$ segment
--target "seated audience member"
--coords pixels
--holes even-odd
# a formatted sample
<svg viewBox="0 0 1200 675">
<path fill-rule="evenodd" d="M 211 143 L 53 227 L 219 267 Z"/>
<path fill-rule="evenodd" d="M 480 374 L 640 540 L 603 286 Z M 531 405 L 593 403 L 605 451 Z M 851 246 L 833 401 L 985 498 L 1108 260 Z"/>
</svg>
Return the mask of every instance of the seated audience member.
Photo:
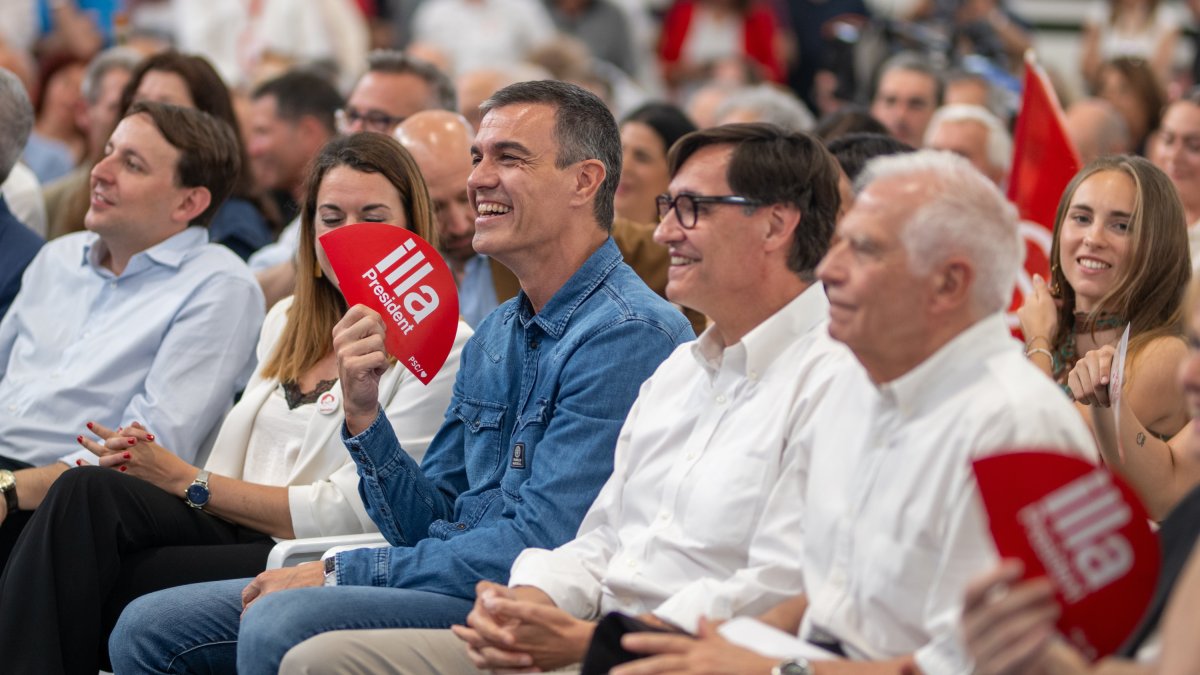
<svg viewBox="0 0 1200 675">
<path fill-rule="evenodd" d="M 367 131 L 391 135 L 400 123 L 415 113 L 429 109 L 455 110 L 455 94 L 452 83 L 447 76 L 431 64 L 392 50 L 375 50 L 367 55 L 368 69 L 357 81 L 344 106 L 335 111 L 338 133 L 348 134 Z M 267 246 L 253 256 L 250 262 L 262 286 L 269 305 L 293 292 L 296 274 L 295 261 L 297 246 L 295 234 L 299 228 L 299 221 L 292 221 L 277 242 Z M 280 103 L 292 96 L 292 92 L 279 90 Z M 278 149 L 264 150 L 265 156 L 276 156 Z"/>
<path fill-rule="evenodd" d="M 888 130 L 879 121 L 872 117 L 868 109 L 864 107 L 852 104 L 843 107 L 837 111 L 824 116 L 818 121 L 813 131 L 814 135 L 828 143 L 843 136 L 856 133 L 887 134 Z"/>
<path fill-rule="evenodd" d="M 659 45 L 659 59 L 668 85 L 676 86 L 705 79 L 724 63 L 743 61 L 752 65 L 761 78 L 780 83 L 785 79 L 786 69 L 780 47 L 778 18 L 769 3 L 756 0 L 676 0 L 664 16 Z"/>
<path fill-rule="evenodd" d="M 84 229 L 84 218 L 89 207 L 91 169 L 103 155 L 105 146 L 121 115 L 121 95 L 131 74 L 143 57 L 139 52 L 127 47 L 115 47 L 100 53 L 89 63 L 81 84 L 83 110 L 77 114 L 77 122 L 84 131 L 87 141 L 86 152 L 80 164 L 67 175 L 45 187 L 45 201 L 48 223 L 47 239 L 51 239 Z"/>
<path fill-rule="evenodd" d="M 852 208 L 855 198 L 854 184 L 869 160 L 881 156 L 915 152 L 916 149 L 884 133 L 850 133 L 828 142 L 826 147 L 835 158 L 841 170 L 839 180 L 839 189 L 841 203 L 838 215 L 839 220 Z"/>
<path fill-rule="evenodd" d="M 449 58 L 456 72 L 465 72 L 481 68 L 504 67 L 517 64 L 531 51 L 554 38 L 556 30 L 544 4 L 539 0 L 423 0 L 413 18 L 413 40 L 433 46 Z"/>
<path fill-rule="evenodd" d="M 22 274 L 41 246 L 42 239 L 13 215 L 4 198 L 0 194 L 0 321 L 5 316 L 20 288 Z M 0 184 L 4 181 L 17 161 L 33 124 L 33 108 L 23 85 L 18 77 L 9 71 L 0 69 L 0 119 L 7 121 L 0 128 Z"/>
<path fill-rule="evenodd" d="M 625 10 L 611 0 L 555 0 L 546 3 L 550 18 L 561 33 L 576 37 L 584 43 L 595 58 L 620 68 L 627 75 L 635 78 L 638 74 L 638 53 L 630 20 Z"/>
<path fill-rule="evenodd" d="M 608 234 L 622 158 L 616 122 L 598 98 L 573 85 L 543 80 L 511 85 L 491 98 L 470 152 L 475 164 L 467 186 L 478 216 L 474 247 L 513 270 L 523 290 L 485 319 L 466 346 L 446 418 L 419 467 L 404 451 L 376 400 L 383 363 L 383 321 L 366 307 L 354 306 L 333 330 L 346 416 L 343 438 L 357 465 L 367 510 L 393 547 L 344 551 L 322 562 L 262 573 L 256 579 L 185 586 L 144 596 L 127 607 L 109 641 L 115 673 L 175 668 L 231 670 L 246 674 L 276 672 L 287 649 L 318 633 L 349 628 L 444 627 L 465 621 L 479 580 L 506 581 L 514 559 L 525 547 L 553 548 L 570 539 L 609 474 L 618 433 L 641 384 L 675 348 L 693 335 L 683 316 L 651 292 L 624 263 Z M 205 625 L 161 621 L 184 608 L 205 617 Z"/>
<path fill-rule="evenodd" d="M 86 60 L 68 57 L 59 58 L 51 57 L 42 60 L 37 87 L 36 121 L 22 156 L 23 162 L 30 167 L 43 185 L 59 178 L 71 171 L 80 158 L 86 145 L 86 139 L 76 122 L 76 111 L 81 99 L 80 86 L 86 67 Z"/>
<path fill-rule="evenodd" d="M 714 323 L 697 341 L 676 350 L 643 387 L 618 439 L 614 472 L 585 517 L 577 538 L 552 551 L 529 548 L 516 559 L 507 586 L 481 581 L 467 628 L 454 628 L 471 652 L 449 631 L 330 632 L 298 645 L 283 661 L 281 673 L 338 672 L 370 659 L 369 671 L 409 674 L 463 673 L 524 666 L 546 671 L 582 661 L 600 615 L 617 610 L 693 630 L 702 616 L 721 618 L 758 613 L 800 591 L 802 488 L 809 450 L 800 439 L 827 384 L 828 360 L 846 354 L 826 336 L 827 303 L 813 272 L 831 240 L 837 208 L 837 165 L 815 139 L 766 125 L 733 125 L 689 134 L 672 150 L 671 189 L 659 204 L 664 214 L 655 237 L 681 259 L 668 285 L 669 298 L 710 315 Z"/>
<path fill-rule="evenodd" d="M 1188 238 L 1193 270 L 1200 268 L 1200 89 L 1195 89 L 1186 96 L 1168 106 L 1163 114 L 1159 132 L 1149 155 L 1150 159 L 1169 176 L 1176 188 L 1184 209 L 1185 220 L 1188 225 Z"/>
<path fill-rule="evenodd" d="M 916 54 L 904 52 L 892 57 L 881 66 L 870 109 L 871 115 L 881 122 L 894 137 L 914 147 L 921 147 L 927 127 L 936 109 L 941 105 L 943 88 L 939 72 L 924 58 Z"/>
<path fill-rule="evenodd" d="M 803 102 L 791 93 L 771 85 L 762 84 L 733 92 L 716 110 L 717 124 L 762 122 L 771 123 L 793 132 L 807 132 L 812 130 L 815 125 L 815 120 Z"/>
<path fill-rule="evenodd" d="M 1082 162 L 1086 164 L 1102 156 L 1131 153 L 1133 149 L 1131 136 L 1124 119 L 1112 104 L 1105 100 L 1097 98 L 1087 98 L 1075 102 L 1068 107 L 1064 115 L 1066 130 Z"/>
<path fill-rule="evenodd" d="M 1157 128 L 1159 117 L 1168 102 L 1165 87 L 1150 70 L 1146 61 L 1138 59 L 1119 58 L 1105 63 L 1101 70 L 1101 78 L 1097 90 L 1097 96 L 1111 103 L 1123 117 L 1131 135 L 1134 150 L 1139 154 L 1144 154 L 1151 136 Z"/>
<path fill-rule="evenodd" d="M 1177 497 L 1158 530 L 1162 556 L 1158 582 L 1149 607 L 1135 630 L 1114 656 L 1092 665 L 1054 632 L 1059 610 L 1051 583 L 1044 578 L 1021 582 L 1022 568 L 1019 561 L 1009 560 L 974 581 L 967 589 L 963 615 L 963 630 L 980 675 L 1023 675 L 1027 673 L 1052 673 L 1059 675 L 1190 673 L 1200 670 L 1200 655 L 1196 652 L 1194 634 L 1196 611 L 1200 604 L 1200 557 L 1196 543 L 1200 536 L 1200 439 L 1196 435 L 1196 420 L 1200 412 L 1200 305 L 1200 282 L 1192 281 L 1187 302 L 1189 351 L 1178 372 L 1191 420 L 1166 448 L 1178 465 L 1174 478 L 1164 477 L 1159 487 Z M 1127 460 L 1143 453 L 1162 456 L 1161 442 L 1149 437 L 1127 407 L 1122 412 L 1122 440 L 1128 449 Z M 1079 397 L 1109 398 L 1108 385 L 1097 378 L 1078 390 Z M 1105 444 L 1114 442 L 1112 435 L 1099 435 L 1101 449 L 1108 455 Z M 1145 448 L 1136 439 L 1145 438 Z"/>
<path fill-rule="evenodd" d="M 717 80 L 712 80 L 695 89 L 687 98 L 685 112 L 700 130 L 717 125 L 716 111 L 734 92 L 739 90 L 740 86 Z"/>
<path fill-rule="evenodd" d="M 203 57 L 168 51 L 148 57 L 133 71 L 121 97 L 122 114 L 133 102 L 152 101 L 197 109 L 213 115 L 230 125 L 237 140 L 242 169 L 236 178 L 233 192 L 217 211 L 209 226 L 209 241 L 226 246 L 244 260 L 257 250 L 271 241 L 279 223 L 271 223 L 266 214 L 275 211 L 258 194 L 241 134 L 241 129 L 234 111 L 229 91 L 212 65 Z"/>
<path fill-rule="evenodd" d="M 0 560 L 6 559 L 20 530 L 54 478 L 67 469 L 65 454 L 80 451 L 75 433 L 90 421 L 106 429 L 127 426 L 137 419 L 153 430 L 160 444 L 176 451 L 182 461 L 193 461 L 247 379 L 254 363 L 253 346 L 264 316 L 262 295 L 245 265 L 223 247 L 210 245 L 204 227 L 231 190 L 240 165 L 234 131 L 207 113 L 149 102 L 134 105 L 112 134 L 105 157 L 92 169 L 92 203 L 85 222 L 89 231 L 62 237 L 45 245 L 26 271 L 25 284 L 0 326 L 0 460 L 4 518 L 0 533 Z"/>
<path fill-rule="evenodd" d="M 944 76 L 944 88 L 943 105 L 973 105 L 985 108 L 1003 122 L 1010 115 L 1006 108 L 1001 89 L 995 85 L 984 74 L 962 70 L 952 70 Z"/>
<path fill-rule="evenodd" d="M 517 76 L 515 69 L 505 69 L 489 67 L 459 73 L 455 80 L 456 93 L 458 102 L 458 111 L 470 124 L 472 129 L 478 128 L 482 118 L 479 108 L 493 94 L 500 89 L 523 79 Z"/>
<path fill-rule="evenodd" d="M 1003 189 L 1007 182 L 1013 151 L 1012 139 L 1002 122 L 985 108 L 973 105 L 946 105 L 936 111 L 926 130 L 924 147 L 953 152 L 966 158 L 979 171 Z"/>
<path fill-rule="evenodd" d="M 357 471 L 341 440 L 341 393 L 331 331 L 347 309 L 318 237 L 342 225 L 365 221 L 389 222 L 434 241 L 431 210 L 418 168 L 393 140 L 375 134 L 332 140 L 315 159 L 303 202 L 300 266 L 313 272 L 299 276 L 296 297 L 278 303 L 268 315 L 257 350 L 260 367 L 223 424 L 203 471 L 164 448 L 147 424 L 114 431 L 91 424 L 101 442 L 83 441 L 104 466 L 71 469 L 55 482 L 27 526 L 29 533 L 14 551 L 0 583 L 0 643 L 10 672 L 92 672 L 106 663 L 107 636 L 125 604 L 142 594 L 186 583 L 241 577 L 261 572 L 276 538 L 313 537 L 375 530 L 359 496 Z M 378 402 L 405 450 L 419 460 L 440 424 L 440 415 L 449 401 L 460 351 L 471 331 L 461 322 L 454 346 L 442 371 L 426 386 L 392 359 L 379 379 Z"/>
<path fill-rule="evenodd" d="M 997 188 L 959 156 L 926 151 L 874 160 L 860 178 L 859 199 L 837 227 L 840 236 L 817 270 L 831 304 L 830 335 L 848 346 L 857 359 L 839 363 L 804 441 L 812 448 L 804 489 L 802 575 L 803 594 L 768 611 L 760 619 L 850 659 L 840 663 L 777 660 L 731 644 L 702 622 L 699 637 L 639 633 L 622 638 L 626 649 L 655 655 L 614 669 L 614 675 L 711 672 L 717 663 L 722 673 L 828 673 L 970 673 L 957 622 L 967 581 L 994 563 L 995 555 L 970 469 L 970 461 L 1008 447 L 1054 447 L 1073 454 L 1092 447 L 1089 431 L 1058 390 L 1014 346 L 1003 315 L 1023 257 L 1016 212 Z"/>
<path fill-rule="evenodd" d="M 1121 57 L 1147 62 L 1147 73 L 1163 81 L 1170 79 L 1182 18 L 1173 4 L 1152 0 L 1092 0 L 1083 17 L 1081 55 L 1081 71 L 1086 82 L 1093 86 L 1099 86 L 1104 62 Z"/>
<path fill-rule="evenodd" d="M 678 139 L 696 129 L 695 124 L 677 107 L 668 103 L 652 102 L 643 105 L 627 114 L 621 122 L 620 129 L 623 154 L 622 176 L 616 192 L 615 205 L 617 215 L 639 223 L 658 223 L 656 198 L 666 192 L 670 178 L 667 160 L 668 152 Z"/>
<path fill-rule="evenodd" d="M 1054 226 L 1049 286 L 1038 276 L 1018 313 L 1029 359 L 1065 388 L 1071 387 L 1075 362 L 1094 349 L 1118 342 L 1127 324 L 1131 325 L 1128 371 L 1123 393 L 1136 416 L 1159 438 L 1170 438 L 1184 426 L 1187 416 L 1182 399 L 1170 384 L 1186 350 L 1182 337 L 1182 300 L 1191 271 L 1182 206 L 1168 177 L 1146 160 L 1131 156 L 1101 158 L 1084 167 L 1069 184 L 1062 197 Z"/>
</svg>

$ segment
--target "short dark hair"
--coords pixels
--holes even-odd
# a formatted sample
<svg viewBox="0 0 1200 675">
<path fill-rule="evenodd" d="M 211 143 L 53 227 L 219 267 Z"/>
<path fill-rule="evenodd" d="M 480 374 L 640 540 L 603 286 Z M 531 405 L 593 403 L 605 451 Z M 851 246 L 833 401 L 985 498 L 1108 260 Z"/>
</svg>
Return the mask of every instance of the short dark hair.
<svg viewBox="0 0 1200 675">
<path fill-rule="evenodd" d="M 929 58 L 917 52 L 905 51 L 896 54 L 885 61 L 879 68 L 876 75 L 872 98 L 877 94 L 879 85 L 886 74 L 894 70 L 900 70 L 924 74 L 932 80 L 935 89 L 933 104 L 935 108 L 940 106 L 943 101 L 945 85 L 942 72 Z"/>
<path fill-rule="evenodd" d="M 493 110 L 515 104 L 544 104 L 555 108 L 554 137 L 559 147 L 556 157 L 556 166 L 559 170 L 586 159 L 598 159 L 605 166 L 606 176 L 595 197 L 594 212 L 598 225 L 610 231 L 614 216 L 614 199 L 622 168 L 622 149 L 618 127 L 612 114 L 600 98 L 576 85 L 558 81 L 544 80 L 521 82 L 507 86 L 495 93 L 479 107 L 485 116 Z"/>
<path fill-rule="evenodd" d="M 622 126 L 631 122 L 637 122 L 645 125 L 654 131 L 663 143 L 664 151 L 668 151 L 679 138 L 698 129 L 693 121 L 678 107 L 669 103 L 659 102 L 649 102 L 635 109 L 626 115 L 621 122 Z"/>
<path fill-rule="evenodd" d="M 457 112 L 457 96 L 454 84 L 448 76 L 435 65 L 424 60 L 416 58 L 397 50 L 377 49 L 368 53 L 367 58 L 368 72 L 375 72 L 397 74 L 412 74 L 427 83 L 433 90 L 434 99 L 433 103 L 436 108 Z"/>
<path fill-rule="evenodd" d="M 230 125 L 214 116 L 199 110 L 148 101 L 134 103 L 126 113 L 125 118 L 140 114 L 147 115 L 170 145 L 181 153 L 175 169 L 175 183 L 183 187 L 205 187 L 212 197 L 209 206 L 189 224 L 207 226 L 215 213 L 230 194 L 241 169 L 240 152 L 234 132 Z"/>
<path fill-rule="evenodd" d="M 813 133 L 828 145 L 832 140 L 849 134 L 862 133 L 887 134 L 887 129 L 884 125 L 871 115 L 868 109 L 862 105 L 850 104 L 821 118 L 814 129 Z"/>
<path fill-rule="evenodd" d="M 306 70 L 294 69 L 259 85 L 253 90 L 251 98 L 255 100 L 268 96 L 275 98 L 278 117 L 294 122 L 305 116 L 316 118 L 331 136 L 336 134 L 335 112 L 345 103 L 337 90 L 327 79 Z"/>
<path fill-rule="evenodd" d="M 856 180 L 869 160 L 879 156 L 908 153 L 917 151 L 913 147 L 883 132 L 884 133 L 851 133 L 829 141 L 826 146 L 836 159 L 852 183 Z"/>
<path fill-rule="evenodd" d="M 675 176 L 691 156 L 704 147 L 722 145 L 733 146 L 733 152 L 726 170 L 726 180 L 734 193 L 764 204 L 790 204 L 801 211 L 801 221 L 795 232 L 787 263 L 789 268 L 805 280 L 815 280 L 815 268 L 830 247 L 840 203 L 838 167 L 833 157 L 815 137 L 805 133 L 788 131 L 767 122 L 723 125 L 690 133 L 679 140 L 671 149 L 668 159 L 671 176 Z"/>
</svg>

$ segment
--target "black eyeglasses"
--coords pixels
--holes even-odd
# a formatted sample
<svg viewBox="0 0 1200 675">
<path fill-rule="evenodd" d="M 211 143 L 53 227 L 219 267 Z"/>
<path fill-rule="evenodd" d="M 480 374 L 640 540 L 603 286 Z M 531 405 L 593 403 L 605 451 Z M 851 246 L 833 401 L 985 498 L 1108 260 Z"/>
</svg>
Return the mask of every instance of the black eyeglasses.
<svg viewBox="0 0 1200 675">
<path fill-rule="evenodd" d="M 678 195 L 673 199 L 667 194 L 663 194 L 656 197 L 656 201 L 659 220 L 664 220 L 669 212 L 674 208 L 680 226 L 686 229 L 692 229 L 696 226 L 699 215 L 699 207 L 705 204 L 734 205 L 757 208 L 763 203 L 744 197 L 732 195 L 722 196 L 706 196 L 683 193 Z"/>
<path fill-rule="evenodd" d="M 336 111 L 335 116 L 339 130 L 345 133 L 351 125 L 361 122 L 364 129 L 381 133 L 390 133 L 392 129 L 404 121 L 406 117 L 392 116 L 377 110 L 372 110 L 363 112 L 353 108 L 344 108 Z"/>
</svg>

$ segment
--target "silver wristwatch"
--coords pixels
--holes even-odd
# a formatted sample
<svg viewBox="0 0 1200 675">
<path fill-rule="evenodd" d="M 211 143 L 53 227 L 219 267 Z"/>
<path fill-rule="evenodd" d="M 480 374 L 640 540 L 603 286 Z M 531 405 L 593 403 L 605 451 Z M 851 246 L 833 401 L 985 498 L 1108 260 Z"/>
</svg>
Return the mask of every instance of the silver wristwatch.
<svg viewBox="0 0 1200 675">
<path fill-rule="evenodd" d="M 809 661 L 801 657 L 782 661 L 772 669 L 771 675 L 813 675 L 814 672 Z"/>
<path fill-rule="evenodd" d="M 337 586 L 336 563 L 336 555 L 330 555 L 323 559 L 324 579 L 324 586 Z"/>
</svg>

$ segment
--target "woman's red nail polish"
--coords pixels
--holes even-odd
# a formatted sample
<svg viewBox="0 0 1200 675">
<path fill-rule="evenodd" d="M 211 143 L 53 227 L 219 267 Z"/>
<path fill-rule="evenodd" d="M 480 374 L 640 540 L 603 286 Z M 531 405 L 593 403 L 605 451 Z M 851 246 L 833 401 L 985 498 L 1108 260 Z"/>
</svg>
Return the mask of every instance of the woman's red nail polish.
<svg viewBox="0 0 1200 675">
<path fill-rule="evenodd" d="M 77 442 L 81 444 L 83 443 L 84 438 L 80 435 L 81 436 L 77 436 Z"/>
<path fill-rule="evenodd" d="M 124 458 L 127 459 L 131 459 L 131 453 L 127 452 L 126 451 L 123 455 Z"/>
<path fill-rule="evenodd" d="M 121 472 L 125 472 L 127 469 L 127 467 L 125 466 L 120 466 L 119 469 Z"/>
<path fill-rule="evenodd" d="M 155 436 L 152 434 L 147 434 L 146 438 L 147 438 L 148 441 L 152 442 L 155 440 Z"/>
<path fill-rule="evenodd" d="M 88 429 L 92 429 L 93 427 L 93 422 L 88 422 L 86 425 Z"/>
<path fill-rule="evenodd" d="M 128 445 L 132 446 L 136 444 L 136 439 L 130 438 L 128 440 L 127 438 Z"/>
<path fill-rule="evenodd" d="M 75 461 L 77 466 L 82 466 L 84 462 L 83 461 L 82 459 L 79 459 Z"/>
</svg>

